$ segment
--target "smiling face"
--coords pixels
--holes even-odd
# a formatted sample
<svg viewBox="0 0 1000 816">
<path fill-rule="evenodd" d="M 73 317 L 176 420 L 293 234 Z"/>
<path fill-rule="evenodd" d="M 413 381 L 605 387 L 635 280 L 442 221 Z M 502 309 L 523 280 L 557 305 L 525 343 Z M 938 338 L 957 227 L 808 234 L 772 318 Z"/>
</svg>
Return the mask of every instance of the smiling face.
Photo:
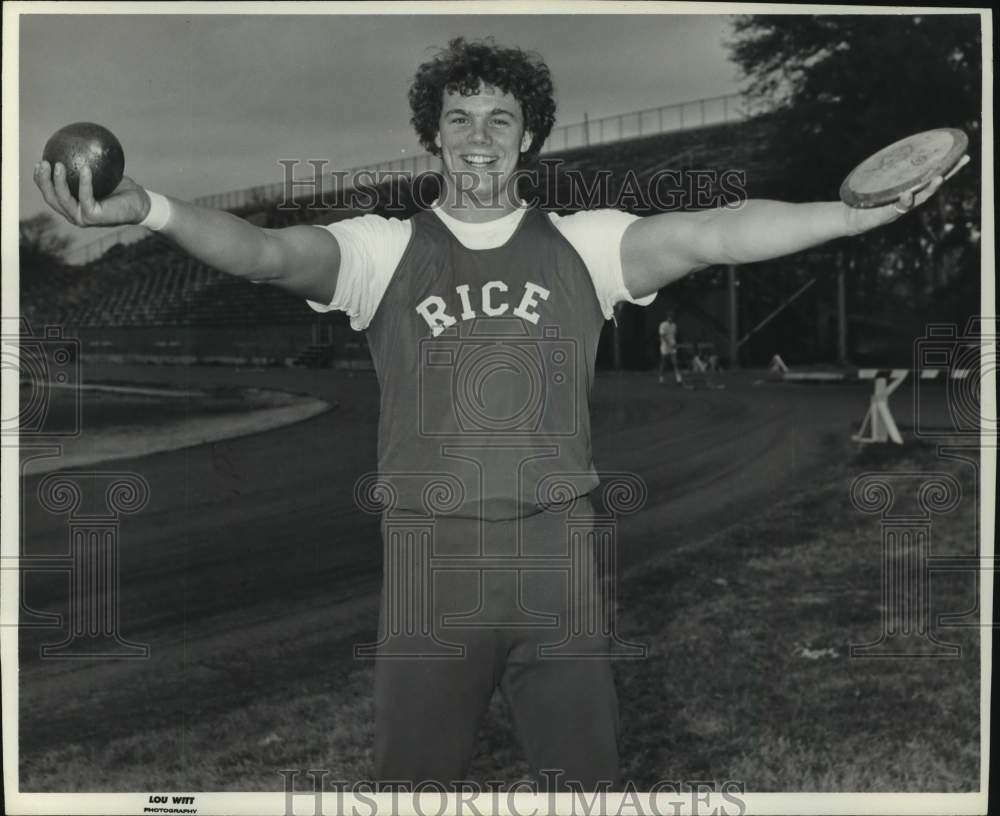
<svg viewBox="0 0 1000 816">
<path fill-rule="evenodd" d="M 457 92 L 445 92 L 438 132 L 435 143 L 440 149 L 445 172 L 445 187 L 442 193 L 442 206 L 452 215 L 463 220 L 479 220 L 499 217 L 516 208 L 517 204 L 513 181 L 521 154 L 531 146 L 532 135 L 525 131 L 521 105 L 512 95 L 493 88 L 482 86 L 476 95 L 465 96 Z"/>
</svg>

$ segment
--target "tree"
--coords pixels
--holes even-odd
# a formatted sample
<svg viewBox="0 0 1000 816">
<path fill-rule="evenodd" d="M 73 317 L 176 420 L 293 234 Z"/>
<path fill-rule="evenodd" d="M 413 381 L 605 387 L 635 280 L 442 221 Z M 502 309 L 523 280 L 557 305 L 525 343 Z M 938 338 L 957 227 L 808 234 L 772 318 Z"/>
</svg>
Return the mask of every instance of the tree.
<svg viewBox="0 0 1000 816">
<path fill-rule="evenodd" d="M 981 106 L 981 19 L 976 15 L 901 16 L 883 15 L 737 16 L 730 54 L 749 80 L 750 94 L 774 106 L 779 123 L 780 154 L 787 158 L 788 169 L 803 172 L 795 177 L 802 195 L 814 199 L 836 190 L 846 171 L 875 150 L 914 132 L 942 126 L 960 127 L 978 138 Z"/>
<path fill-rule="evenodd" d="M 912 133 L 941 126 L 959 127 L 969 134 L 972 163 L 945 186 L 940 194 L 919 212 L 845 246 L 844 259 L 858 271 L 855 281 L 868 308 L 915 310 L 923 314 L 933 307 L 943 289 L 970 291 L 968 276 L 979 276 L 980 168 L 982 67 L 980 17 L 976 15 L 748 15 L 735 18 L 731 55 L 749 80 L 748 94 L 772 109 L 776 130 L 771 149 L 782 164 L 782 176 L 789 181 L 782 195 L 792 200 L 828 200 L 836 197 L 841 181 L 856 164 L 878 149 Z M 965 312 L 977 312 L 978 298 L 966 297 Z"/>
<path fill-rule="evenodd" d="M 19 222 L 19 243 L 20 261 L 22 269 L 38 270 L 63 265 L 63 255 L 72 242 L 71 237 L 60 232 L 57 221 L 50 213 L 43 212 Z"/>
</svg>

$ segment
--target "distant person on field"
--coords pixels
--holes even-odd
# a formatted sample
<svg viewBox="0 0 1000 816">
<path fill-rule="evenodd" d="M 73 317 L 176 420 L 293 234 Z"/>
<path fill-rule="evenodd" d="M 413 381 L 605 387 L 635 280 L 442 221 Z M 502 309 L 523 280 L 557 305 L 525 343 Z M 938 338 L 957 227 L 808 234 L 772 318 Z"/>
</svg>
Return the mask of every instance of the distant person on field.
<svg viewBox="0 0 1000 816">
<path fill-rule="evenodd" d="M 663 384 L 668 359 L 672 362 L 676 384 L 683 385 L 683 380 L 679 368 L 677 354 L 677 328 L 672 310 L 666 314 L 665 318 L 659 325 L 660 352 L 659 383 Z"/>
<path fill-rule="evenodd" d="M 718 364 L 718 355 L 711 351 L 706 352 L 696 344 L 694 348 L 693 357 L 691 363 L 691 368 L 692 372 L 702 378 L 707 386 L 718 389 L 725 389 L 725 385 L 717 382 L 713 375 L 720 371 Z"/>
</svg>

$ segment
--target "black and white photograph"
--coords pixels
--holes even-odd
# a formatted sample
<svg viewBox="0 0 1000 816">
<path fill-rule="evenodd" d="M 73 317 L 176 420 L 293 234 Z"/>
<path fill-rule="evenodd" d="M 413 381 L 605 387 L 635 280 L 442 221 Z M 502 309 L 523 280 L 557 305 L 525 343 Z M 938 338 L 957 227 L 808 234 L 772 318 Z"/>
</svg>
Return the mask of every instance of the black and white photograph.
<svg viewBox="0 0 1000 816">
<path fill-rule="evenodd" d="M 997 428 L 993 170 L 993 22 L 989 8 L 596 2 L 64 3 L 20 1 L 3 4 L 2 567 L 0 574 L 4 802 L 6 814 L 469 815 L 987 814 Z"/>
</svg>

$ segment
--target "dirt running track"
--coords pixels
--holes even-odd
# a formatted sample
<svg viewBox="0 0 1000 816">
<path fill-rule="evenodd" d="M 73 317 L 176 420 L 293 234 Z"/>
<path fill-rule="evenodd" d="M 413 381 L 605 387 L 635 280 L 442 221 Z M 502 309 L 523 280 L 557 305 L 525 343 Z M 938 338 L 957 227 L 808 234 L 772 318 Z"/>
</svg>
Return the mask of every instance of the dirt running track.
<svg viewBox="0 0 1000 816">
<path fill-rule="evenodd" d="M 62 640 L 62 629 L 21 630 L 21 759 L 66 743 L 94 744 L 180 722 L 192 723 L 266 696 L 321 692 L 352 668 L 352 644 L 373 639 L 381 550 L 376 519 L 357 510 L 351 492 L 357 477 L 375 468 L 377 389 L 373 375 L 326 372 L 116 366 L 86 371 L 86 381 L 114 380 L 191 386 L 219 385 L 269 387 L 309 393 L 338 404 L 335 410 L 288 427 L 246 437 L 117 463 L 114 469 L 138 472 L 150 484 L 150 504 L 121 523 L 120 625 L 126 638 L 150 645 L 149 660 L 92 661 L 39 659 L 39 645 Z M 754 385 L 752 374 L 732 376 L 727 391 L 688 391 L 658 384 L 651 374 L 601 374 L 595 383 L 594 456 L 600 471 L 631 471 L 643 477 L 650 493 L 645 509 L 620 523 L 620 560 L 626 571 L 660 549 L 681 547 L 736 521 L 792 489 L 832 451 L 829 439 L 846 440 L 867 407 L 868 386 Z M 28 478 L 23 485 L 23 540 L 26 553 L 66 553 L 67 519 L 41 510 L 36 497 L 38 478 Z M 35 610 L 66 611 L 66 576 L 29 573 L 24 580 L 23 599 Z M 900 423 L 909 423 L 910 396 L 903 390 L 893 400 Z"/>
</svg>

